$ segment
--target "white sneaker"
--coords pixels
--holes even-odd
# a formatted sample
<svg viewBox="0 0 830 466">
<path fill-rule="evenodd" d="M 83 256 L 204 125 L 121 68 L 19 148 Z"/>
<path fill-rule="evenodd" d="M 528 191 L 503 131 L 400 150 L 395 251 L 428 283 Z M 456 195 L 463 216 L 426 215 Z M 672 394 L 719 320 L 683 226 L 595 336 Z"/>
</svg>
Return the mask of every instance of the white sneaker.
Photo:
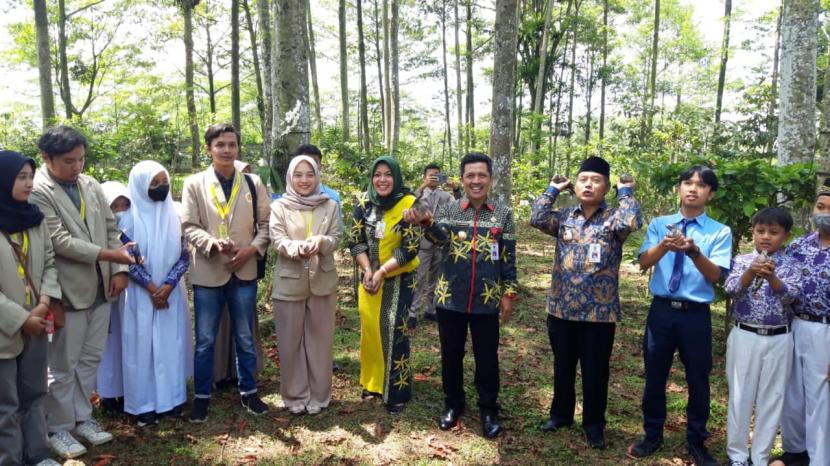
<svg viewBox="0 0 830 466">
<path fill-rule="evenodd" d="M 83 455 L 87 452 L 86 448 L 73 437 L 71 435 L 68 431 L 59 431 L 49 437 L 49 443 L 53 451 L 59 456 L 65 459 L 71 459 Z"/>
<path fill-rule="evenodd" d="M 48 458 L 41 461 L 34 466 L 61 466 L 61 463 L 58 462 L 50 458 Z"/>
<path fill-rule="evenodd" d="M 301 405 L 296 405 L 288 408 L 290 413 L 293 415 L 301 415 L 305 411 L 305 407 Z"/>
<path fill-rule="evenodd" d="M 103 430 L 94 419 L 84 422 L 77 426 L 74 432 L 82 438 L 87 440 L 91 445 L 96 446 L 109 442 L 113 440 L 113 435 Z"/>
<path fill-rule="evenodd" d="M 315 415 L 320 413 L 322 408 L 318 406 L 308 406 L 306 409 L 309 415 Z"/>
</svg>

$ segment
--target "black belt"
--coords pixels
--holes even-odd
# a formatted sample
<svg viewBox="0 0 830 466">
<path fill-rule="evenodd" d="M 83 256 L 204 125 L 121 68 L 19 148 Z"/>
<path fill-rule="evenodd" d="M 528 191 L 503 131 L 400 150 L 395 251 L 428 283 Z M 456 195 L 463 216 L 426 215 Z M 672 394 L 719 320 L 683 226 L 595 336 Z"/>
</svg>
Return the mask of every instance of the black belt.
<svg viewBox="0 0 830 466">
<path fill-rule="evenodd" d="M 683 300 L 675 300 L 659 296 L 655 296 L 653 300 L 661 302 L 676 310 L 709 310 L 709 303 L 700 303 L 691 301 Z"/>
<path fill-rule="evenodd" d="M 799 313 L 795 315 L 800 319 L 812 322 L 816 322 L 826 324 L 830 324 L 830 316 L 817 316 L 805 313 Z"/>
<path fill-rule="evenodd" d="M 747 331 L 763 336 L 774 336 L 789 333 L 791 329 L 789 325 L 787 325 L 769 328 L 770 327 L 757 327 L 745 324 L 740 322 L 736 322 L 736 327 L 741 329 Z"/>
</svg>

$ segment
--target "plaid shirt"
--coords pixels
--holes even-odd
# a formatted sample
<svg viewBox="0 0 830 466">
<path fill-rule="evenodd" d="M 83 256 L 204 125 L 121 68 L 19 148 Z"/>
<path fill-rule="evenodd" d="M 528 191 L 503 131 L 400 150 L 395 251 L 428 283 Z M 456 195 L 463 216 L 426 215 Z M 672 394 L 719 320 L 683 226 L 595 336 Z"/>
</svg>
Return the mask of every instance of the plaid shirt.
<svg viewBox="0 0 830 466">
<path fill-rule="evenodd" d="M 429 240 L 443 248 L 445 257 L 435 290 L 435 306 L 444 309 L 471 314 L 494 314 L 499 312 L 499 306 L 502 296 L 515 293 L 517 280 L 515 260 L 516 244 L 513 214 L 509 208 L 488 199 L 478 210 L 465 197 L 445 204 L 440 207 L 432 225 L 424 231 Z"/>
<path fill-rule="evenodd" d="M 555 317 L 567 320 L 597 322 L 618 322 L 621 318 L 618 286 L 623 244 L 629 234 L 643 226 L 639 204 L 633 196 L 633 189 L 624 187 L 618 190 L 619 208 L 609 208 L 604 202 L 590 218 L 584 218 L 581 206 L 557 210 L 552 208 L 560 192 L 555 188 L 550 187 L 532 203 L 531 226 L 556 238 L 556 252 L 551 281 L 551 287 L 548 298 L 548 312 Z M 596 256 L 591 258 L 592 247 Z"/>
</svg>

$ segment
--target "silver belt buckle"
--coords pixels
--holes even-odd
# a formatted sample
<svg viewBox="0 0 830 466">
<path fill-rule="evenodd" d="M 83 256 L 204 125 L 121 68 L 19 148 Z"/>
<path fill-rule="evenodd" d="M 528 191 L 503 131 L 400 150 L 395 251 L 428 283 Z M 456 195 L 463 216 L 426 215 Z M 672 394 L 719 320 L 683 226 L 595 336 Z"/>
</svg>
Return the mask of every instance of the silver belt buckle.
<svg viewBox="0 0 830 466">
<path fill-rule="evenodd" d="M 765 328 L 756 328 L 757 334 L 760 335 L 768 335 L 769 333 L 769 329 Z"/>
<path fill-rule="evenodd" d="M 674 301 L 673 299 L 670 303 L 671 307 L 678 310 L 683 308 L 683 303 L 679 301 Z"/>
</svg>

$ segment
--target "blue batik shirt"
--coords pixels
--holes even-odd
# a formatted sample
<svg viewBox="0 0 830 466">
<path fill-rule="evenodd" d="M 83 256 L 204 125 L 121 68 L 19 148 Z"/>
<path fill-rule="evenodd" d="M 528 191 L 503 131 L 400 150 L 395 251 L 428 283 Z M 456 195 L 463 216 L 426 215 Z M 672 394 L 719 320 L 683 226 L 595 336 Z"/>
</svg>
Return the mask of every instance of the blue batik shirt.
<svg viewBox="0 0 830 466">
<path fill-rule="evenodd" d="M 813 232 L 794 241 L 788 246 L 785 253 L 800 264 L 802 295 L 801 299 L 794 306 L 794 312 L 799 313 L 805 313 L 815 316 L 825 316 L 830 317 L 830 248 L 821 248 L 818 232 Z"/>
<path fill-rule="evenodd" d="M 774 292 L 770 286 L 768 281 L 759 277 L 755 278 L 749 287 L 742 287 L 741 282 L 741 277 L 756 259 L 759 255 L 756 250 L 751 253 L 737 256 L 733 261 L 731 271 L 725 282 L 725 291 L 733 299 L 729 314 L 740 322 L 756 326 L 769 327 L 781 326 L 789 324 L 792 318 L 792 311 L 791 304 L 799 298 L 800 290 L 800 268 L 796 261 L 780 252 L 774 253 L 770 258 L 775 261 L 775 275 L 783 284 L 783 288 L 778 292 Z"/>
</svg>

